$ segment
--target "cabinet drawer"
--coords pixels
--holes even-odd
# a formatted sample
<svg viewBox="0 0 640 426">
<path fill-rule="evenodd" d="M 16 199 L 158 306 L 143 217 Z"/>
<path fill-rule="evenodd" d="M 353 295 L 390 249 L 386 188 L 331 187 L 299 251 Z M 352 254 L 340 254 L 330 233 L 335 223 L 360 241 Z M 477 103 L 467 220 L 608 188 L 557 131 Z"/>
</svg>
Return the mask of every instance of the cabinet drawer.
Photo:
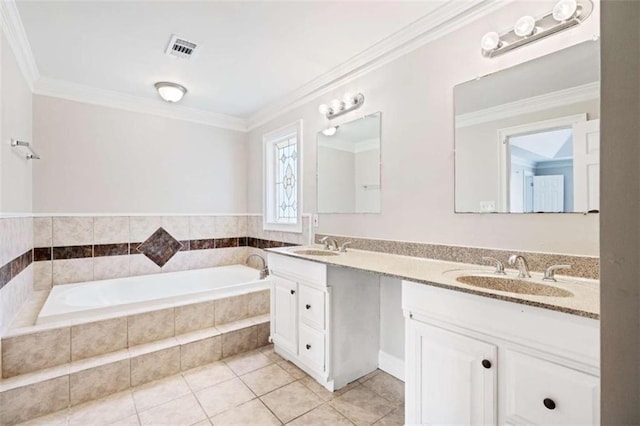
<svg viewBox="0 0 640 426">
<path fill-rule="evenodd" d="M 513 351 L 505 351 L 506 397 L 507 402 L 506 417 L 507 423 L 520 424 L 551 424 L 555 425 L 566 424 L 578 425 L 599 424 L 599 379 L 594 376 L 538 358 Z"/>
<path fill-rule="evenodd" d="M 319 371 L 324 371 L 325 359 L 325 334 L 301 323 L 299 326 L 299 350 L 298 352 L 301 360 L 310 367 Z"/>
<path fill-rule="evenodd" d="M 321 331 L 325 330 L 325 292 L 301 284 L 299 287 L 299 307 L 298 307 L 300 318 L 309 325 L 313 326 Z"/>
</svg>

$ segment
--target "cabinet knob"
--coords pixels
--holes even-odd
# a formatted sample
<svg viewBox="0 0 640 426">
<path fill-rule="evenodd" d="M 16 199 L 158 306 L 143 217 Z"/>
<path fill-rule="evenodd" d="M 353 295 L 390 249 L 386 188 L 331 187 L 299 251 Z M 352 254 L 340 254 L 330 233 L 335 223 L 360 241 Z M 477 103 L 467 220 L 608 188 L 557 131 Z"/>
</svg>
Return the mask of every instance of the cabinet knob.
<svg viewBox="0 0 640 426">
<path fill-rule="evenodd" d="M 485 359 L 483 360 L 482 361 L 482 366 L 487 369 L 490 369 L 492 365 L 492 364 L 489 360 Z"/>
<path fill-rule="evenodd" d="M 553 400 L 549 398 L 545 398 L 543 401 L 543 403 L 546 408 L 550 410 L 554 410 L 556 408 L 556 404 Z"/>
<path fill-rule="evenodd" d="M 290 290 L 291 295 L 294 295 L 295 294 L 295 290 Z"/>
<path fill-rule="evenodd" d="M 311 349 L 311 345 L 307 344 L 306 343 L 306 348 L 307 350 Z"/>
<path fill-rule="evenodd" d="M 307 306 L 305 306 L 308 311 L 311 307 L 311 305 L 307 304 L 305 305 Z"/>
</svg>

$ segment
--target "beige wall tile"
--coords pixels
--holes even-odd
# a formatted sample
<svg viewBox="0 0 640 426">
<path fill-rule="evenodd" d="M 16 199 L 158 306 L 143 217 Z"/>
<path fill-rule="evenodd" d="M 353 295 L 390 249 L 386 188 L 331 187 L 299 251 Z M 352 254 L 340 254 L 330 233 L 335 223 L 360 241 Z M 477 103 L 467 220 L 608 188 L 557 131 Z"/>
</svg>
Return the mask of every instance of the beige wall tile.
<svg viewBox="0 0 640 426">
<path fill-rule="evenodd" d="M 241 222 L 244 217 L 236 216 L 215 216 L 215 229 L 214 238 L 220 238 L 239 237 L 246 236 L 240 231 L 244 231 L 241 228 Z"/>
<path fill-rule="evenodd" d="M 221 349 L 221 335 L 185 344 L 180 346 L 181 354 L 181 369 L 186 370 L 197 367 L 219 360 L 222 356 Z"/>
<path fill-rule="evenodd" d="M 161 219 L 161 223 L 163 228 L 176 239 L 181 241 L 190 239 L 189 216 L 163 216 Z"/>
<path fill-rule="evenodd" d="M 175 334 L 177 335 L 214 326 L 214 302 L 211 301 L 206 302 L 175 307 Z"/>
<path fill-rule="evenodd" d="M 169 376 L 169 375 L 176 374 L 180 371 L 180 346 L 173 347 L 132 358 L 131 361 L 131 385 L 136 386 Z"/>
<path fill-rule="evenodd" d="M 248 317 L 248 312 L 247 295 L 239 295 L 215 300 L 215 326 L 244 319 Z"/>
<path fill-rule="evenodd" d="M 53 246 L 63 246 L 84 245 L 93 244 L 93 217 L 53 217 L 52 221 L 53 229 Z"/>
<path fill-rule="evenodd" d="M 2 346 L 2 359 L 3 377 L 9 377 L 63 364 L 70 361 L 70 327 L 42 331 L 30 334 L 4 338 Z"/>
<path fill-rule="evenodd" d="M 67 375 L 57 378 L 0 393 L 0 424 L 5 425 L 11 425 L 22 422 L 67 408 L 69 404 L 69 378 Z"/>
<path fill-rule="evenodd" d="M 248 293 L 247 296 L 247 305 L 248 316 L 250 317 L 267 314 L 270 312 L 270 290 L 266 289 L 268 290 L 264 290 Z"/>
<path fill-rule="evenodd" d="M 174 324 L 174 312 L 173 308 L 165 309 L 141 314 L 133 315 L 128 317 L 128 345 L 129 347 L 155 341 L 174 336 L 175 331 Z"/>
<path fill-rule="evenodd" d="M 161 227 L 161 216 L 130 216 L 130 241 L 139 243 L 143 242 L 151 236 L 157 229 Z"/>
<path fill-rule="evenodd" d="M 193 269 L 197 269 L 197 265 L 193 262 L 197 255 L 197 251 L 193 252 L 189 251 L 182 251 L 176 253 L 162 268 L 162 272 L 173 272 Z"/>
<path fill-rule="evenodd" d="M 129 242 L 129 217 L 116 217 L 106 216 L 104 217 L 94 217 L 94 244 L 108 244 Z"/>
<path fill-rule="evenodd" d="M 257 336 L 258 344 L 257 342 L 258 347 L 260 347 L 265 346 L 269 344 L 270 328 L 270 323 L 269 322 L 256 325 L 257 331 Z"/>
<path fill-rule="evenodd" d="M 73 326 L 71 328 L 71 360 L 74 361 L 91 357 L 123 349 L 127 347 L 127 318 L 123 317 Z"/>
<path fill-rule="evenodd" d="M 215 234 L 215 216 L 189 216 L 190 226 L 190 239 L 194 240 L 197 239 L 205 239 L 214 238 Z"/>
<path fill-rule="evenodd" d="M 110 363 L 97 367 L 88 369 L 70 374 L 70 405 L 74 406 L 88 401 L 98 399 L 126 389 L 130 387 L 130 362 L 128 358 L 120 361 Z"/>
<path fill-rule="evenodd" d="M 73 283 L 89 281 L 93 281 L 93 258 L 83 258 L 79 259 L 70 259 L 56 260 L 52 261 L 52 281 L 53 285 Z"/>
<path fill-rule="evenodd" d="M 53 244 L 53 237 L 52 239 L 53 232 L 52 217 L 37 217 L 33 219 L 34 227 L 34 242 L 33 240 L 34 247 L 51 247 Z"/>
<path fill-rule="evenodd" d="M 129 259 L 130 255 L 123 255 L 121 256 L 107 256 L 94 258 L 94 280 L 100 280 L 124 277 L 130 276 Z"/>
<path fill-rule="evenodd" d="M 133 276 L 146 275 L 153 274 L 161 272 L 161 268 L 143 254 L 137 254 L 133 255 L 129 255 L 129 259 L 130 275 Z"/>
<path fill-rule="evenodd" d="M 222 354 L 223 358 L 231 356 L 257 348 L 257 326 L 253 326 L 248 328 L 243 329 L 223 334 L 222 337 Z"/>
<path fill-rule="evenodd" d="M 33 263 L 34 277 L 34 290 L 46 290 L 52 288 L 52 261 L 41 261 Z"/>
</svg>

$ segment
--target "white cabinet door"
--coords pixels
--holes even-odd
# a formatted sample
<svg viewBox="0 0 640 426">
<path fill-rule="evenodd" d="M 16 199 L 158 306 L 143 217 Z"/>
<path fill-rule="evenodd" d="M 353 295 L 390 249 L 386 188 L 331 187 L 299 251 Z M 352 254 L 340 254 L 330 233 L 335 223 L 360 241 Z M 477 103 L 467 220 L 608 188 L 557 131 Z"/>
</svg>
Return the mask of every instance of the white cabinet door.
<svg viewBox="0 0 640 426">
<path fill-rule="evenodd" d="M 271 314 L 272 328 L 272 337 L 275 344 L 297 355 L 297 303 L 298 299 L 297 290 L 297 283 L 274 275 L 272 279 L 272 310 Z"/>
<path fill-rule="evenodd" d="M 406 385 L 406 424 L 440 425 L 444 424 L 471 425 L 496 424 L 496 382 L 497 348 L 493 345 L 440 328 L 414 320 L 407 320 Z"/>
</svg>

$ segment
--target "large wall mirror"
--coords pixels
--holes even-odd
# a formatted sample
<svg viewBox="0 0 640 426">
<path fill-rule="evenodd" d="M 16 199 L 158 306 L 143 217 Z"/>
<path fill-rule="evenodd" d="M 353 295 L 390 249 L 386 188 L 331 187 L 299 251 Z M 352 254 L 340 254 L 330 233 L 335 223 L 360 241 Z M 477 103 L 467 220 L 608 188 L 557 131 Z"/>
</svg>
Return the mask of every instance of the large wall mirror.
<svg viewBox="0 0 640 426">
<path fill-rule="evenodd" d="M 380 169 L 381 141 L 380 137 L 381 113 L 377 112 L 366 116 L 362 118 L 320 131 L 317 136 L 317 208 L 319 213 L 379 213 L 381 184 Z"/>
<path fill-rule="evenodd" d="M 599 136 L 600 86 L 599 41 L 588 41 L 511 68 L 458 85 L 454 89 L 455 113 L 455 211 L 459 213 L 582 213 L 599 211 Z"/>
</svg>

